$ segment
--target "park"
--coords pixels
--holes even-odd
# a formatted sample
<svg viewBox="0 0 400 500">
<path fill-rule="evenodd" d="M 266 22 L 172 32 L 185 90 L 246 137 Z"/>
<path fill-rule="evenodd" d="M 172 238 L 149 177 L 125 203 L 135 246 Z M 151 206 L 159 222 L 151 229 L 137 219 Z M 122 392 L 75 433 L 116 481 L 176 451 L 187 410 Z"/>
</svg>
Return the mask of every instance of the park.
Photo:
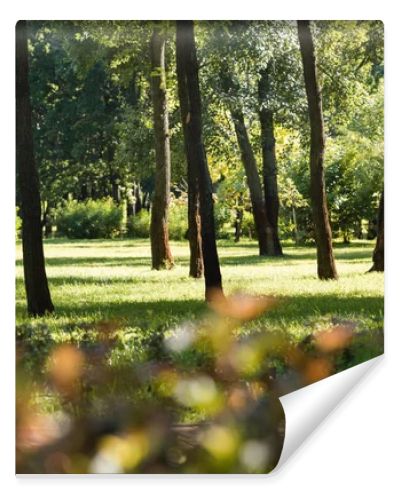
<svg viewBox="0 0 400 500">
<path fill-rule="evenodd" d="M 284 415 L 278 397 L 383 354 L 384 307 L 383 27 L 379 21 L 20 21 L 16 28 L 16 115 L 17 121 L 16 208 L 17 471 L 32 473 L 269 473 L 278 462 L 284 437 Z"/>
</svg>

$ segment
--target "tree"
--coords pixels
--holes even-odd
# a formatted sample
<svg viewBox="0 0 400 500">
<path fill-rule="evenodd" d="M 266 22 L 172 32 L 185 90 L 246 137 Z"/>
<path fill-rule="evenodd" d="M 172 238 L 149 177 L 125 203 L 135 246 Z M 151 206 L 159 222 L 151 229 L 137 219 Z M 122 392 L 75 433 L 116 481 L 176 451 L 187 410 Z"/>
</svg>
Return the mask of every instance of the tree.
<svg viewBox="0 0 400 500">
<path fill-rule="evenodd" d="M 187 163 L 194 165 L 194 170 L 198 183 L 200 207 L 202 246 L 204 268 L 206 300 L 211 300 L 214 292 L 222 292 L 222 281 L 216 244 L 214 217 L 212 184 L 207 162 L 203 141 L 202 124 L 202 107 L 199 84 L 197 55 L 194 34 L 194 21 L 177 21 L 177 45 L 181 50 L 177 51 L 177 64 L 180 76 L 177 84 L 182 88 L 179 92 L 180 98 L 187 94 L 187 102 L 181 103 L 181 109 L 187 109 L 188 113 L 184 118 L 182 126 L 187 128 L 187 132 L 184 138 L 186 143 Z"/>
<path fill-rule="evenodd" d="M 267 233 L 267 218 L 263 193 L 256 160 L 253 151 L 249 138 L 243 114 L 240 110 L 232 111 L 233 121 L 243 164 L 245 169 L 250 195 L 254 220 L 258 239 L 259 253 L 261 256 L 270 255 L 271 247 L 269 249 Z"/>
<path fill-rule="evenodd" d="M 54 310 L 50 295 L 45 268 L 42 236 L 41 209 L 38 172 L 35 164 L 32 128 L 32 116 L 28 75 L 29 71 L 27 37 L 27 21 L 19 21 L 16 28 L 16 157 L 17 175 L 21 200 L 22 228 L 22 238 L 24 277 L 27 300 L 28 313 L 35 316 L 41 316 Z"/>
<path fill-rule="evenodd" d="M 258 85 L 259 109 L 259 116 L 261 128 L 262 159 L 263 165 L 263 172 L 264 194 L 266 211 L 268 236 L 267 240 L 268 246 L 268 255 L 282 256 L 282 249 L 278 233 L 279 198 L 278 193 L 277 170 L 277 165 L 275 149 L 274 118 L 273 111 L 268 108 L 269 81 L 270 77 L 269 73 L 272 65 L 272 60 L 270 60 L 267 66 L 260 71 L 260 79 Z"/>
<path fill-rule="evenodd" d="M 332 246 L 332 237 L 325 189 L 324 170 L 324 158 L 325 144 L 321 92 L 318 84 L 315 51 L 309 21 L 298 21 L 298 34 L 302 59 L 311 133 L 310 160 L 310 192 L 314 224 L 315 238 L 317 249 L 317 270 L 319 279 L 337 279 L 337 275 Z"/>
<path fill-rule="evenodd" d="M 382 194 L 380 199 L 378 215 L 378 231 L 376 243 L 375 248 L 373 254 L 373 265 L 369 271 L 370 272 L 376 271 L 380 272 L 384 272 L 384 193 L 382 190 Z"/>
<path fill-rule="evenodd" d="M 257 234 L 259 249 L 259 254 L 262 256 L 268 255 L 267 230 L 267 219 L 264 198 L 260 179 L 256 160 L 246 126 L 244 114 L 238 101 L 237 97 L 239 93 L 239 87 L 226 64 L 221 67 L 220 75 L 220 79 L 224 93 L 228 96 L 228 106 L 232 119 L 244 169 L 249 190 L 255 227 Z"/>
<path fill-rule="evenodd" d="M 190 258 L 189 277 L 202 278 L 204 270 L 202 250 L 201 229 L 200 205 L 199 190 L 199 180 L 197 175 L 195 158 L 191 156 L 193 149 L 189 147 L 190 140 L 188 123 L 189 109 L 188 93 L 186 85 L 185 62 L 186 41 L 181 27 L 177 24 L 176 49 L 177 77 L 181 118 L 184 140 L 187 167 L 188 201 L 188 234 L 190 253 Z"/>
<path fill-rule="evenodd" d="M 168 114 L 165 71 L 165 40 L 158 25 L 154 30 L 150 41 L 151 63 L 151 93 L 152 97 L 156 161 L 155 182 L 155 187 L 151 215 L 150 237 L 151 241 L 152 265 L 153 269 L 171 268 L 173 264 L 173 259 L 169 244 L 168 223 L 168 210 L 170 195 L 170 181 L 171 173 Z"/>
</svg>

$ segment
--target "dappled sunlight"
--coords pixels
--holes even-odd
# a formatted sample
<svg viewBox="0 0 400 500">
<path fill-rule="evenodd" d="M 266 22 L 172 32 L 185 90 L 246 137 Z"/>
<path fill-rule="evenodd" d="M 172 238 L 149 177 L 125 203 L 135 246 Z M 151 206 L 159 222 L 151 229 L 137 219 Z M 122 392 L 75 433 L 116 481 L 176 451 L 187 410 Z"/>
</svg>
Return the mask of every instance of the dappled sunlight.
<svg viewBox="0 0 400 500">
<path fill-rule="evenodd" d="M 90 324 L 105 316 L 122 318 L 121 332 L 130 321 L 145 330 L 194 318 L 202 313 L 203 281 L 190 279 L 187 275 L 187 263 L 190 255 L 187 242 L 172 242 L 172 248 L 177 263 L 172 271 L 151 271 L 150 266 L 150 245 L 143 240 L 129 240 L 70 242 L 50 240 L 45 244 L 45 253 L 52 264 L 47 266 L 47 272 L 58 307 L 56 316 L 48 321 L 54 331 L 63 330 L 64 318 L 70 318 L 68 322 Z M 289 246 L 284 248 L 284 257 L 273 260 L 255 256 L 256 242 L 246 242 L 235 244 L 222 242 L 220 246 L 220 259 L 232 259 L 236 264 L 224 263 L 224 288 L 230 295 L 239 291 L 259 295 L 271 295 L 283 299 L 290 296 L 290 301 L 283 301 L 270 315 L 262 315 L 256 323 L 283 330 L 296 336 L 308 334 L 301 321 L 330 325 L 332 318 L 356 320 L 361 328 L 381 328 L 383 315 L 383 276 L 379 273 L 365 273 L 369 266 L 373 243 L 361 242 L 354 243 L 349 247 L 339 246 L 335 251 L 340 278 L 336 281 L 319 281 L 315 275 L 315 252 L 314 248 Z M 22 267 L 19 263 L 17 267 L 17 302 L 18 318 L 24 315 L 24 294 L 22 278 Z M 21 258 L 21 246 L 17 244 L 17 259 Z M 111 265 L 115 259 L 120 265 Z M 359 263 L 360 254 L 365 258 Z"/>
</svg>

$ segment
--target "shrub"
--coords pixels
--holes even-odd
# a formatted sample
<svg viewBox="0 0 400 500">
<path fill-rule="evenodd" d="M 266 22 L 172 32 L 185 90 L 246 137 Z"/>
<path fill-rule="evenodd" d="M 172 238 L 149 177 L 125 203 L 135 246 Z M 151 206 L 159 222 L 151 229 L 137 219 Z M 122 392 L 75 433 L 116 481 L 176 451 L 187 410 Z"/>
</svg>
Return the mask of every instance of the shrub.
<svg viewBox="0 0 400 500">
<path fill-rule="evenodd" d="M 149 238 L 150 234 L 150 213 L 146 210 L 143 209 L 137 214 L 128 218 L 127 225 L 127 236 L 135 238 Z"/>
<path fill-rule="evenodd" d="M 251 239 L 256 238 L 256 234 L 254 220 L 253 214 L 248 211 L 245 210 L 243 213 L 242 228 L 242 234 L 243 236 L 251 238 Z"/>
<path fill-rule="evenodd" d="M 180 199 L 172 201 L 170 205 L 169 216 L 169 236 L 171 240 L 183 240 L 187 238 L 188 226 L 188 213 L 187 202 Z"/>
<path fill-rule="evenodd" d="M 217 239 L 228 239 L 233 236 L 233 232 L 234 214 L 232 210 L 221 202 L 216 202 L 214 205 L 214 215 L 216 235 Z"/>
<path fill-rule="evenodd" d="M 85 202 L 79 202 L 75 200 L 70 201 L 57 210 L 56 217 L 57 228 L 58 234 L 73 239 L 111 238 L 121 233 L 123 217 L 122 208 L 117 206 L 111 198 L 97 200 L 88 200 Z"/>
</svg>

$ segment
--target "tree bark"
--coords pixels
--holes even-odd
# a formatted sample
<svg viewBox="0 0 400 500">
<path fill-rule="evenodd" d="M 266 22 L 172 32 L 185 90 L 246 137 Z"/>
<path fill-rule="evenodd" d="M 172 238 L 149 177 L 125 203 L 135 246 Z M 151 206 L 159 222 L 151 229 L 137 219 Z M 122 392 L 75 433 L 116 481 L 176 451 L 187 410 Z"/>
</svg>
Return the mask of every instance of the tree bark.
<svg viewBox="0 0 400 500">
<path fill-rule="evenodd" d="M 55 310 L 52 303 L 46 275 L 42 236 L 41 208 L 38 171 L 35 164 L 32 125 L 32 115 L 28 75 L 29 73 L 27 39 L 27 21 L 19 21 L 16 28 L 16 163 L 21 201 L 23 262 L 24 270 L 24 278 L 27 300 L 27 307 L 29 315 L 42 316 Z"/>
<path fill-rule="evenodd" d="M 202 128 L 202 107 L 198 75 L 198 65 L 194 34 L 194 21 L 177 21 L 177 46 L 181 47 L 177 55 L 177 66 L 181 67 L 184 73 L 185 81 L 180 80 L 179 85 L 184 84 L 187 94 L 188 111 L 183 126 L 187 126 L 187 134 L 185 139 L 187 143 L 188 164 L 193 162 L 198 181 L 200 205 L 201 227 L 202 246 L 205 282 L 205 292 L 206 300 L 212 300 L 214 294 L 222 294 L 222 281 L 216 244 L 214 217 L 212 184 L 207 162 L 203 141 Z"/>
<path fill-rule="evenodd" d="M 173 259 L 169 244 L 168 221 L 168 211 L 170 196 L 170 180 L 171 174 L 168 114 L 165 71 L 165 40 L 158 26 L 153 31 L 150 44 L 151 66 L 151 93 L 152 97 L 156 160 L 155 183 L 151 215 L 150 236 L 151 240 L 152 268 L 158 270 L 171 268 L 173 264 Z"/>
<path fill-rule="evenodd" d="M 318 85 L 315 53 L 309 21 L 298 21 L 298 33 L 302 58 L 311 132 L 310 167 L 311 189 L 310 189 L 317 254 L 317 270 L 319 279 L 337 279 L 337 274 L 332 246 L 332 237 L 325 189 L 324 170 L 324 157 L 325 145 L 321 93 Z"/>
<path fill-rule="evenodd" d="M 258 86 L 259 106 L 259 116 L 261 128 L 262 159 L 263 163 L 263 173 L 264 195 L 267 221 L 268 243 L 268 255 L 279 256 L 283 255 L 282 249 L 278 233 L 279 201 L 277 177 L 277 165 L 275 149 L 274 121 L 273 112 L 267 105 L 270 88 L 269 77 L 271 69 L 271 61 L 260 73 L 260 78 Z"/>
<path fill-rule="evenodd" d="M 255 226 L 257 234 L 260 256 L 270 255 L 271 248 L 268 247 L 267 219 L 264 200 L 261 183 L 259 175 L 256 161 L 248 135 L 243 114 L 240 110 L 231 111 L 238 143 L 249 189 Z"/>
<path fill-rule="evenodd" d="M 378 215 L 378 231 L 376 243 L 375 248 L 373 254 L 373 265 L 369 271 L 370 272 L 376 271 L 380 272 L 384 272 L 384 193 L 382 190 L 382 194 L 380 199 Z"/>
<path fill-rule="evenodd" d="M 178 88 L 181 118 L 187 162 L 188 203 L 188 234 L 190 253 L 190 259 L 189 276 L 195 278 L 201 278 L 204 272 L 201 231 L 200 203 L 199 188 L 199 181 L 196 169 L 196 161 L 191 156 L 193 148 L 189 147 L 190 141 L 188 125 L 188 117 L 190 117 L 188 96 L 185 69 L 185 52 L 188 48 L 186 46 L 185 38 L 179 34 L 181 33 L 178 25 L 177 29 L 176 46 L 177 74 Z"/>
</svg>

